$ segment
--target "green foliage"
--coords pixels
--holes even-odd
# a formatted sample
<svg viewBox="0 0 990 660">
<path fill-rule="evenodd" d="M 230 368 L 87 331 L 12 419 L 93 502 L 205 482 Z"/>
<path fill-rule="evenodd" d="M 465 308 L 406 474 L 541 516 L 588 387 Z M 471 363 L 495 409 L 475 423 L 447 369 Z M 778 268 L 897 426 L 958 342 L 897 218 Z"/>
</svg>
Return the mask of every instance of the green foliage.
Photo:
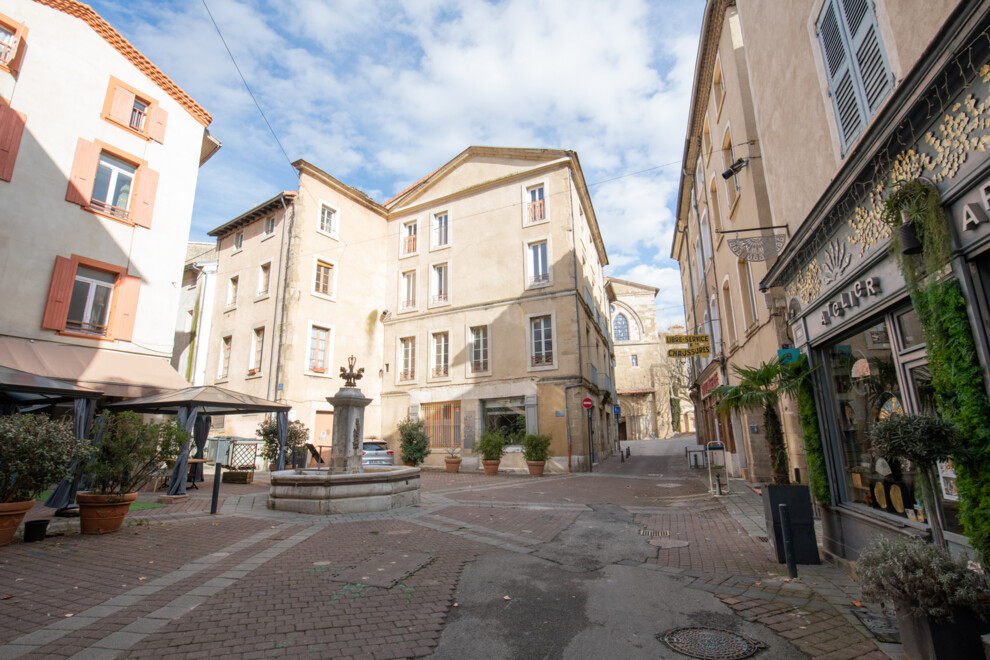
<svg viewBox="0 0 990 660">
<path fill-rule="evenodd" d="M 407 419 L 399 422 L 398 427 L 400 435 L 400 449 L 401 457 L 404 462 L 411 462 L 418 465 L 431 453 L 429 446 L 429 438 L 425 432 L 425 425 L 422 420 L 414 421 Z"/>
<path fill-rule="evenodd" d="M 105 425 L 106 431 L 102 441 L 95 450 L 93 458 L 87 469 L 87 481 L 93 493 L 104 495 L 119 495 L 131 492 L 154 473 L 173 465 L 189 435 L 173 420 L 162 423 L 145 423 L 137 413 L 128 411 L 119 413 L 104 413 L 97 424 Z"/>
<path fill-rule="evenodd" d="M 65 476 L 75 459 L 87 460 L 91 449 L 89 441 L 76 439 L 71 422 L 67 419 L 55 420 L 41 414 L 16 414 L 0 417 L 0 503 L 20 502 L 33 499 L 50 485 Z"/>
<path fill-rule="evenodd" d="M 959 455 L 959 440 L 953 424 L 933 415 L 911 415 L 899 414 L 877 422 L 870 430 L 868 434 L 873 447 L 881 456 L 907 459 L 925 468 L 933 467 L 937 461 L 947 459 L 954 454 Z"/>
<path fill-rule="evenodd" d="M 954 560 L 949 552 L 918 539 L 901 538 L 893 540 L 877 535 L 861 554 L 856 566 L 856 571 L 864 596 L 873 599 L 892 602 L 900 608 L 910 609 L 912 614 L 942 620 L 952 620 L 952 609 L 958 607 L 972 607 L 986 600 L 985 582 L 981 576 L 967 568 L 965 561 Z"/>
<path fill-rule="evenodd" d="M 802 354 L 799 359 L 787 366 L 791 377 L 797 379 L 799 383 L 797 398 L 799 417 L 805 447 L 811 493 L 823 506 L 830 506 L 832 502 L 818 417 L 814 397 L 814 387 L 807 357 Z"/>
<path fill-rule="evenodd" d="M 278 437 L 277 422 L 276 417 L 271 417 L 261 422 L 256 430 L 256 435 L 263 440 L 262 456 L 273 466 L 277 463 L 279 447 L 280 445 Z M 309 437 L 309 429 L 300 421 L 296 420 L 288 423 L 286 438 L 286 456 L 291 456 L 292 452 L 302 450 Z"/>
<path fill-rule="evenodd" d="M 885 198 L 883 220 L 894 228 L 899 227 L 905 219 L 914 224 L 923 248 L 923 255 L 919 261 L 917 256 L 909 260 L 916 273 L 918 265 L 923 265 L 926 272 L 934 276 L 946 265 L 951 257 L 951 249 L 948 228 L 938 189 L 933 185 L 919 179 L 898 182 L 894 192 Z M 894 231 L 891 247 L 899 256 L 900 252 L 899 239 Z"/>
<path fill-rule="evenodd" d="M 544 435 L 528 434 L 522 439 L 523 452 L 525 460 L 530 461 L 546 461 L 551 454 L 550 450 L 550 446 L 552 439 L 551 435 Z"/>
<path fill-rule="evenodd" d="M 681 402 L 679 398 L 671 397 L 670 402 L 672 429 L 675 432 L 680 432 L 680 426 Z"/>
<path fill-rule="evenodd" d="M 508 443 L 508 439 L 499 429 L 489 429 L 482 433 L 476 448 L 483 460 L 500 460 L 505 452 L 505 448 Z"/>
</svg>

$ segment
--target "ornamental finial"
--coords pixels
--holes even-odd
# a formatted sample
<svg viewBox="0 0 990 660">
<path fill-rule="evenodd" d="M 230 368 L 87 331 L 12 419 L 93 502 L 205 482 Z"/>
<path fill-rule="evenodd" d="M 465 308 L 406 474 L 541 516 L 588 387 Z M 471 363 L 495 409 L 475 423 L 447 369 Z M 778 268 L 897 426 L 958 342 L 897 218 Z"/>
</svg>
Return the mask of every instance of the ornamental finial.
<svg viewBox="0 0 990 660">
<path fill-rule="evenodd" d="M 345 387 L 355 387 L 356 381 L 361 379 L 365 370 L 364 368 L 360 368 L 355 372 L 354 368 L 356 363 L 356 357 L 353 355 L 348 358 L 348 368 L 340 367 L 340 377 L 345 379 Z"/>
</svg>

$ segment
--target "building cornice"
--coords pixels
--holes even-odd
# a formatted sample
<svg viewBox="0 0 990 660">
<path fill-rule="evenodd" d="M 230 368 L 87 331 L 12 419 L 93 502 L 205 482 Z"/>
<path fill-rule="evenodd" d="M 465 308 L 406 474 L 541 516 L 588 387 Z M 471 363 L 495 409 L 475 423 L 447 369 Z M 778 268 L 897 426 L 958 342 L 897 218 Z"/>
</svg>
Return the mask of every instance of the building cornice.
<svg viewBox="0 0 990 660">
<path fill-rule="evenodd" d="M 257 205 L 248 211 L 216 228 L 208 232 L 209 236 L 221 237 L 242 226 L 249 224 L 257 219 L 281 208 L 283 199 L 290 204 L 297 195 L 296 191 L 284 191 L 269 199 Z"/>
</svg>

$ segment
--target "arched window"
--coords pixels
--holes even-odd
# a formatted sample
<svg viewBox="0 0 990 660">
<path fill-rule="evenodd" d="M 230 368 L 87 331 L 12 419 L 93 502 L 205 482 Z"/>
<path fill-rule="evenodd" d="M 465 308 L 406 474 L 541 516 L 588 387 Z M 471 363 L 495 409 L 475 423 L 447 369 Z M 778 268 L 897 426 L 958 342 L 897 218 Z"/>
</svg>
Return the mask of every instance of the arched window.
<svg viewBox="0 0 990 660">
<path fill-rule="evenodd" d="M 613 339 L 616 341 L 629 341 L 629 331 L 628 318 L 621 312 L 613 319 Z"/>
</svg>

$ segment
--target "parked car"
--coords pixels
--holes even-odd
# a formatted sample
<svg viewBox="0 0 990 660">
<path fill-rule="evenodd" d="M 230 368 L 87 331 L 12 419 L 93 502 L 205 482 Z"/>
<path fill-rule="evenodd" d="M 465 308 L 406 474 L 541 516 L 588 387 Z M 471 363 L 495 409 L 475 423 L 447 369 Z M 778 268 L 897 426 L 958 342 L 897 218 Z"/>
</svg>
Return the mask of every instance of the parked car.
<svg viewBox="0 0 990 660">
<path fill-rule="evenodd" d="M 394 465 L 394 452 L 388 448 L 387 444 L 383 441 L 364 441 L 362 448 L 362 463 L 364 466 L 375 465 Z"/>
</svg>

